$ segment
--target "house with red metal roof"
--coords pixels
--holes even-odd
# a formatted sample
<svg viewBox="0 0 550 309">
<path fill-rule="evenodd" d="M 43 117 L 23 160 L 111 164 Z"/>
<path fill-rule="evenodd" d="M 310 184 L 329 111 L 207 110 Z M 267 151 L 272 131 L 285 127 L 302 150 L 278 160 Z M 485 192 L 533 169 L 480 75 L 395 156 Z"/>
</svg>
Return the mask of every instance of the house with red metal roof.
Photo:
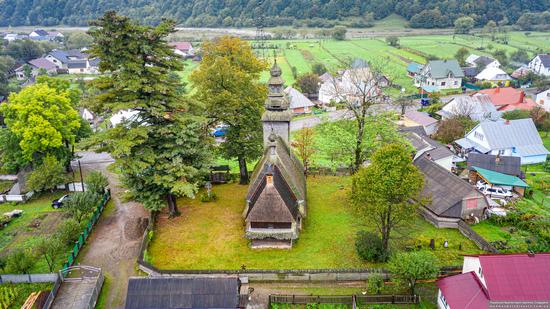
<svg viewBox="0 0 550 309">
<path fill-rule="evenodd" d="M 541 253 L 537 254 L 508 254 L 466 255 L 464 259 L 462 274 L 448 277 L 438 280 L 437 284 L 439 288 L 438 299 L 438 308 L 445 309 L 451 309 L 516 308 L 550 308 L 550 253 Z"/>
<path fill-rule="evenodd" d="M 168 44 L 173 47 L 174 47 L 174 53 L 183 57 L 192 56 L 194 55 L 194 49 L 191 43 L 189 42 L 172 42 Z"/>
<path fill-rule="evenodd" d="M 521 110 L 530 110 L 539 105 L 531 99 L 526 97 L 524 90 L 517 89 L 510 87 L 498 87 L 496 88 L 492 88 L 480 90 L 476 92 L 473 96 L 484 94 L 489 96 L 489 98 L 498 111 L 510 111 L 518 109 Z"/>
</svg>

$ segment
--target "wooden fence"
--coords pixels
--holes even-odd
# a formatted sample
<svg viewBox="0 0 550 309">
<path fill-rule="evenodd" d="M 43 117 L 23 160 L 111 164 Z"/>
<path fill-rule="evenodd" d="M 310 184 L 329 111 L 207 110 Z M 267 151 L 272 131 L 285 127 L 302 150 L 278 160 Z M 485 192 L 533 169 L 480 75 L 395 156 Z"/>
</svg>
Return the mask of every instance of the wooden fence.
<svg viewBox="0 0 550 309">
<path fill-rule="evenodd" d="M 458 228 L 461 233 L 466 237 L 473 241 L 479 247 L 483 250 L 493 253 L 499 253 L 499 251 L 491 244 L 481 236 L 474 231 L 467 223 L 462 220 L 458 222 Z"/>
<path fill-rule="evenodd" d="M 343 305 L 347 305 L 354 308 L 358 305 L 377 304 L 418 304 L 420 301 L 420 297 L 416 295 L 345 295 L 341 296 L 325 295 L 269 295 L 269 308 L 273 303 L 282 304 L 300 305 L 315 304 L 324 304 Z"/>
</svg>

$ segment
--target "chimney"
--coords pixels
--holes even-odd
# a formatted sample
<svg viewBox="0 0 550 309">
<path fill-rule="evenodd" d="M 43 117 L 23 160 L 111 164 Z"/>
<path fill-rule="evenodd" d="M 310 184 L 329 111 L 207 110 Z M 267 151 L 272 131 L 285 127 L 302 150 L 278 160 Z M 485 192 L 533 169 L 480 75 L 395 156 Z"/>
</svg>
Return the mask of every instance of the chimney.
<svg viewBox="0 0 550 309">
<path fill-rule="evenodd" d="M 505 122 L 505 125 L 509 125 L 510 124 L 510 120 L 507 119 Z"/>
<path fill-rule="evenodd" d="M 499 93 L 500 92 L 500 88 L 498 85 L 495 89 L 495 93 Z"/>
<path fill-rule="evenodd" d="M 500 162 L 500 154 L 497 154 L 495 159 L 495 163 L 498 165 Z"/>
<path fill-rule="evenodd" d="M 519 102 L 517 103 L 524 103 L 525 92 L 524 91 L 520 91 L 520 92 Z"/>
</svg>

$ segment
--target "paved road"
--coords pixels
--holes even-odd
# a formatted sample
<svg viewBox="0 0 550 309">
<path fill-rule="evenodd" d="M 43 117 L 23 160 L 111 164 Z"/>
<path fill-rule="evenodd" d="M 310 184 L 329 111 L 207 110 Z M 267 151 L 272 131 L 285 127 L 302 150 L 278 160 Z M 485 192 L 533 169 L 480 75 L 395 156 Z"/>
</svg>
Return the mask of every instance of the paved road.
<svg viewBox="0 0 550 309">
<path fill-rule="evenodd" d="M 313 127 L 319 124 L 323 121 L 326 120 L 330 121 L 334 121 L 348 117 L 350 117 L 350 113 L 346 110 L 338 110 L 318 115 L 314 115 L 306 117 L 296 119 L 292 120 L 290 126 L 290 130 L 293 131 L 299 130 L 305 127 Z"/>
<path fill-rule="evenodd" d="M 57 295 L 52 305 L 51 309 L 65 309 L 69 308 L 76 309 L 88 309 L 97 280 L 97 278 L 92 279 L 85 279 L 79 282 L 63 282 Z"/>
<path fill-rule="evenodd" d="M 105 300 L 105 308 L 123 308 L 127 290 L 128 277 L 137 275 L 135 268 L 136 259 L 139 253 L 139 248 L 146 221 L 143 220 L 148 216 L 147 211 L 138 203 L 121 201 L 121 195 L 125 189 L 120 187 L 118 176 L 108 171 L 106 167 L 114 161 L 108 153 L 79 152 L 81 165 L 84 173 L 94 170 L 100 170 L 108 177 L 112 194 L 112 199 L 115 205 L 114 211 L 108 211 L 104 213 L 95 228 L 83 251 L 79 256 L 79 262 L 84 265 L 88 265 L 101 268 L 105 274 L 109 291 Z"/>
</svg>

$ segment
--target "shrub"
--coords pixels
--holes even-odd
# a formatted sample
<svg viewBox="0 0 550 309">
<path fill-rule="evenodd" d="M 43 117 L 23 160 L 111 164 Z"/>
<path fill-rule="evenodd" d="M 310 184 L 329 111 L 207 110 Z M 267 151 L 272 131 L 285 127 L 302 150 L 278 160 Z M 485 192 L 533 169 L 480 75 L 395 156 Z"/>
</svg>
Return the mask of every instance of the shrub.
<svg viewBox="0 0 550 309">
<path fill-rule="evenodd" d="M 356 238 L 356 249 L 359 256 L 364 260 L 372 262 L 385 262 L 388 258 L 388 253 L 384 249 L 382 241 L 380 237 L 373 233 L 365 231 L 358 231 Z"/>
<path fill-rule="evenodd" d="M 209 196 L 207 193 L 200 194 L 200 201 L 203 202 L 209 202 L 217 200 L 217 195 L 213 192 L 211 192 Z"/>
<path fill-rule="evenodd" d="M 384 280 L 381 274 L 379 273 L 373 273 L 369 275 L 367 282 L 367 290 L 369 294 L 380 294 L 382 291 L 384 287 Z"/>
<path fill-rule="evenodd" d="M 388 268 L 392 274 L 392 278 L 396 280 L 402 287 L 409 288 L 411 295 L 415 295 L 415 288 L 418 280 L 426 280 L 435 278 L 439 271 L 438 262 L 437 258 L 433 253 L 424 251 L 419 251 L 415 252 L 407 252 L 399 253 L 392 257 L 388 265 Z"/>
<path fill-rule="evenodd" d="M 108 180 L 106 176 L 104 175 L 99 171 L 94 171 L 90 173 L 85 177 L 85 183 L 88 191 L 101 195 L 105 193 L 105 188 L 109 185 Z"/>
<path fill-rule="evenodd" d="M 44 159 L 41 165 L 40 165 L 32 172 L 30 174 L 27 181 L 27 186 L 29 190 L 41 192 L 42 191 L 55 189 L 57 185 L 65 183 L 66 179 L 65 172 L 63 165 L 53 156 L 47 155 Z"/>
<path fill-rule="evenodd" d="M 70 219 L 65 220 L 63 224 L 59 226 L 56 232 L 55 236 L 63 243 L 67 245 L 72 245 L 79 238 L 82 228 L 80 224 L 73 218 L 68 218 Z"/>
<path fill-rule="evenodd" d="M 10 272 L 20 274 L 27 274 L 34 265 L 35 259 L 33 252 L 29 249 L 20 248 L 16 248 L 7 255 L 6 260 L 6 269 Z"/>
<path fill-rule="evenodd" d="M 69 200 L 65 203 L 64 208 L 67 212 L 71 214 L 73 218 L 77 220 L 78 223 L 82 222 L 92 214 L 95 209 L 99 198 L 97 194 L 91 191 L 86 191 L 84 192 L 75 192 L 71 195 Z"/>
</svg>

